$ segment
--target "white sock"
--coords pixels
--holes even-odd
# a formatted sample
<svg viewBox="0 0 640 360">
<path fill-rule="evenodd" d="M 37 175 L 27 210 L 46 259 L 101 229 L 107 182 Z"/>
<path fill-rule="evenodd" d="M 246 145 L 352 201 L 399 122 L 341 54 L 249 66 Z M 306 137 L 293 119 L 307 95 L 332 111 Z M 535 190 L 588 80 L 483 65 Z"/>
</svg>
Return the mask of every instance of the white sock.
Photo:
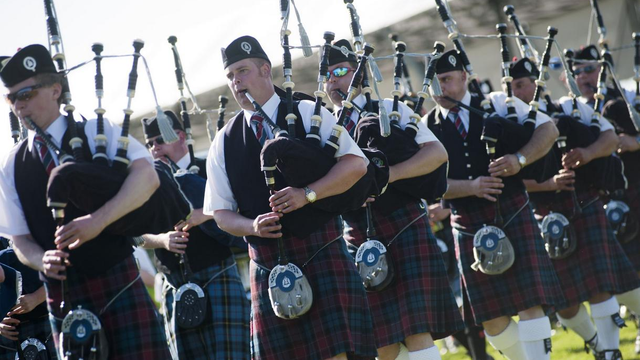
<svg viewBox="0 0 640 360">
<path fill-rule="evenodd" d="M 640 287 L 635 289 L 621 294 L 616 295 L 617 300 L 620 304 L 624 304 L 630 310 L 637 314 L 640 314 Z"/>
<path fill-rule="evenodd" d="M 499 334 L 494 336 L 488 335 L 485 330 L 486 337 L 489 342 L 495 349 L 499 351 L 510 360 L 528 360 L 522 343 L 519 338 L 518 324 L 511 319 L 509 325 Z"/>
<path fill-rule="evenodd" d="M 411 352 L 408 353 L 408 360 L 440 360 L 441 358 L 438 347 L 434 345 L 429 348 Z"/>
<path fill-rule="evenodd" d="M 615 297 L 611 297 L 610 299 L 600 303 L 591 305 L 591 314 L 594 320 L 598 333 L 598 342 L 602 350 L 612 350 L 619 349 L 619 336 L 620 328 L 615 323 L 611 317 L 611 315 L 618 313 L 619 305 Z"/>
<path fill-rule="evenodd" d="M 522 343 L 528 358 L 532 360 L 550 360 L 550 349 L 546 349 L 548 345 L 550 348 L 551 326 L 548 316 L 538 318 L 524 321 L 521 320 L 518 324 L 519 338 Z M 546 340 L 548 344 L 545 343 Z"/>
<path fill-rule="evenodd" d="M 577 333 L 582 338 L 597 351 L 603 350 L 602 345 L 598 343 L 596 327 L 593 324 L 584 304 L 580 304 L 579 311 L 573 318 L 566 319 L 559 315 L 561 314 L 557 314 L 558 319 L 563 325 Z"/>
</svg>

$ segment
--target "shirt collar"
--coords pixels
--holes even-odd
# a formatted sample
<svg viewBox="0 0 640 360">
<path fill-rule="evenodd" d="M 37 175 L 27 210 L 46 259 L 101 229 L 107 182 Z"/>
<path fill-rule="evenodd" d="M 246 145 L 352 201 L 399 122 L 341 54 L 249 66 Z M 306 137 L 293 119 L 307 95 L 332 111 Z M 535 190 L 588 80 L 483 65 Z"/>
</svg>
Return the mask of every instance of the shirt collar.
<svg viewBox="0 0 640 360">
<path fill-rule="evenodd" d="M 50 139 L 59 147 L 61 147 L 62 140 L 67 128 L 67 125 L 65 116 L 61 114 L 44 132 L 49 135 Z M 29 130 L 28 135 L 29 149 L 31 149 L 36 133 L 34 130 Z"/>
<path fill-rule="evenodd" d="M 177 165 L 179 169 L 187 169 L 190 163 L 190 154 L 187 152 L 181 159 L 177 161 L 176 165 Z"/>
<path fill-rule="evenodd" d="M 463 97 L 461 101 L 462 104 L 466 105 L 470 105 L 471 97 L 471 95 L 468 90 Z M 449 109 L 446 109 L 442 107 L 440 107 L 441 115 L 442 113 L 443 118 L 447 118 L 449 113 Z M 469 111 L 461 107 L 459 107 L 459 114 L 463 112 L 467 112 Z"/>
<path fill-rule="evenodd" d="M 261 106 L 263 110 L 270 118 L 274 123 L 276 122 L 274 114 L 276 114 L 278 106 L 280 102 L 280 97 L 274 92 L 271 98 L 265 103 Z M 251 125 L 250 120 L 253 115 L 255 111 L 244 110 L 244 116 L 245 120 L 250 127 Z"/>
</svg>

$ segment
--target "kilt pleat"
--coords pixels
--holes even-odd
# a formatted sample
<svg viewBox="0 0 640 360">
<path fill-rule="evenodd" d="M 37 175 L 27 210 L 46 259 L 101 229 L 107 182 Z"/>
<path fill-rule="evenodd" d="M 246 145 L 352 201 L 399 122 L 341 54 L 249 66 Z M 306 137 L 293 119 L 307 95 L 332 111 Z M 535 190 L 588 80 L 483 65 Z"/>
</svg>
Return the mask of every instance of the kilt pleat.
<svg viewBox="0 0 640 360">
<path fill-rule="evenodd" d="M 631 210 L 631 212 L 640 222 L 640 182 L 637 183 L 629 184 L 628 188 L 625 192 L 625 199 Z M 636 237 L 629 242 L 621 245 L 629 259 L 635 268 L 636 272 L 640 272 L 640 232 Z"/>
<path fill-rule="evenodd" d="M 376 348 L 372 328 L 372 322 L 365 291 L 354 263 L 346 248 L 346 244 L 340 237 L 342 233 L 341 218 L 335 218 L 306 238 L 284 237 L 284 244 L 289 261 L 299 266 L 307 278 L 313 290 L 313 304 L 309 312 L 297 319 L 287 320 L 276 317 L 271 307 L 268 292 L 268 280 L 269 272 L 265 268 L 271 269 L 277 264 L 278 254 L 277 240 L 268 245 L 249 244 L 249 253 L 252 260 L 250 264 L 252 301 L 251 324 L 251 345 L 252 359 L 257 360 L 303 359 L 308 360 L 322 360 L 346 352 L 350 359 L 369 359 L 376 356 Z M 315 254 L 317 255 L 304 267 L 301 266 Z M 330 241 L 331 244 L 318 251 Z"/>
<path fill-rule="evenodd" d="M 430 333 L 434 339 L 440 339 L 464 328 L 456 301 L 451 289 L 440 249 L 429 225 L 424 205 L 417 201 L 384 216 L 371 207 L 376 231 L 376 239 L 387 245 L 395 236 L 396 238 L 387 250 L 395 271 L 394 278 L 390 285 L 380 291 L 367 293 L 373 319 L 377 346 L 381 347 L 404 341 L 408 336 L 423 333 Z M 355 257 L 358 247 L 366 241 L 366 214 L 361 210 L 359 216 L 350 216 L 349 221 L 345 220 L 345 237 L 351 254 Z"/>
<path fill-rule="evenodd" d="M 175 323 L 171 326 L 175 288 L 181 286 L 182 282 L 180 274 L 166 275 L 173 287 L 169 285 L 165 295 L 165 329 L 169 330 L 167 336 L 176 347 L 180 359 L 199 360 L 214 360 L 218 359 L 241 360 L 246 360 L 250 359 L 249 334 L 249 321 L 250 305 L 245 293 L 237 268 L 232 256 L 214 265 L 194 273 L 190 280 L 201 286 L 208 282 L 213 276 L 219 273 L 203 290 L 207 293 L 209 309 L 207 317 L 203 324 L 197 328 L 185 329 L 178 327 Z M 221 273 L 220 271 L 230 266 L 230 268 Z"/>
<path fill-rule="evenodd" d="M 90 278 L 77 274 L 72 268 L 68 269 L 68 282 L 69 295 L 68 299 L 73 309 L 80 305 L 85 309 L 91 311 L 99 317 L 105 331 L 109 347 L 109 360 L 142 360 L 171 359 L 169 350 L 159 316 L 153 303 L 141 279 L 134 280 L 139 274 L 133 255 L 105 272 L 102 276 Z M 62 299 L 62 291 L 61 282 L 50 279 L 45 284 L 47 295 L 47 306 L 52 317 L 51 324 L 57 349 L 61 323 L 65 315 L 60 312 L 60 303 Z M 99 313 L 116 295 L 132 282 L 134 283 L 116 298 L 101 315 Z"/>
<path fill-rule="evenodd" d="M 46 315 L 40 318 L 21 322 L 17 328 L 19 341 L 17 342 L 8 339 L 0 335 L 0 360 L 15 360 L 17 347 L 21 343 L 28 338 L 36 338 L 46 345 L 50 359 L 54 360 L 58 359 L 53 338 L 51 335 L 51 328 L 49 322 L 49 317 Z"/>
<path fill-rule="evenodd" d="M 551 260 L 562 285 L 563 293 L 567 302 L 567 306 L 575 305 L 585 301 L 597 294 L 604 292 L 609 292 L 615 294 L 622 293 L 640 287 L 640 281 L 631 263 L 617 240 L 606 218 L 602 201 L 598 200 L 585 207 L 591 201 L 599 196 L 596 190 L 578 192 L 578 199 L 583 207 L 582 214 L 572 221 L 578 243 L 576 252 L 564 259 Z M 573 209 L 573 202 L 569 193 L 563 192 L 556 196 L 552 204 L 541 205 L 537 206 L 536 212 L 543 216 L 547 214 L 549 210 L 561 213 L 570 219 Z"/>
<path fill-rule="evenodd" d="M 508 197 L 500 197 L 501 210 L 506 224 L 503 228 L 514 248 L 515 258 L 513 266 L 502 274 L 496 275 L 487 275 L 472 269 L 471 265 L 475 260 L 473 254 L 473 234 L 483 226 L 494 223 L 495 207 L 492 202 L 469 202 L 470 206 L 452 208 L 451 223 L 453 227 L 459 268 L 461 275 L 461 284 L 469 302 L 473 320 L 466 315 L 464 319 L 468 324 L 472 320 L 477 324 L 503 316 L 513 316 L 519 312 L 538 305 L 549 306 L 563 305 L 564 301 L 559 281 L 544 247 L 544 243 L 532 211 L 527 203 L 528 197 L 525 191 Z"/>
</svg>

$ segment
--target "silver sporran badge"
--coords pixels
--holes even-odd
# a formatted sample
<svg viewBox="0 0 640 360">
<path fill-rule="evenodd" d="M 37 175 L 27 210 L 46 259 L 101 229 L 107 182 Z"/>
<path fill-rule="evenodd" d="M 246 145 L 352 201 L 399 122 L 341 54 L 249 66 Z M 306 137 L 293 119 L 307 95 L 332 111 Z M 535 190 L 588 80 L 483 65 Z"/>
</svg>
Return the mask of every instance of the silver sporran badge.
<svg viewBox="0 0 640 360">
<path fill-rule="evenodd" d="M 108 360 L 108 345 L 106 336 L 100 320 L 93 312 L 83 309 L 79 305 L 78 309 L 70 311 L 63 319 L 61 328 L 60 339 L 61 350 L 63 354 L 68 354 L 68 358 L 78 359 L 83 358 L 87 359 Z"/>
<path fill-rule="evenodd" d="M 285 265 L 276 265 L 272 270 L 269 276 L 269 295 L 272 307 L 276 316 L 285 319 L 294 319 L 303 315 L 310 309 L 313 302 L 313 292 L 307 279 L 299 268 L 295 264 L 289 263 Z"/>
<path fill-rule="evenodd" d="M 494 226 L 485 226 L 477 231 L 474 236 L 473 245 L 473 251 L 475 262 L 470 266 L 473 270 L 481 272 L 488 275 L 497 275 L 502 273 L 509 269 L 513 264 L 515 259 L 515 255 L 513 247 L 503 230 Z"/>
<path fill-rule="evenodd" d="M 370 239 L 363 243 L 358 249 L 355 258 L 356 266 L 361 277 L 366 291 L 380 291 L 389 285 L 393 279 L 394 272 L 390 262 L 390 259 L 387 255 L 387 250 L 384 244 L 377 240 Z"/>
</svg>

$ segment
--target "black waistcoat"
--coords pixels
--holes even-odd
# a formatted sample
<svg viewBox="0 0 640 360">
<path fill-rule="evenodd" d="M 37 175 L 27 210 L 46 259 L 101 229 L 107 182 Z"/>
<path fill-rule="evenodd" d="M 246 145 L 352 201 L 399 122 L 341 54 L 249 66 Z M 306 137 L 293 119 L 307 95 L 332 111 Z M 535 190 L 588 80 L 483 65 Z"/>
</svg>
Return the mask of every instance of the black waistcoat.
<svg viewBox="0 0 640 360">
<path fill-rule="evenodd" d="M 226 127 L 224 143 L 224 155 L 227 175 L 241 215 L 253 219 L 259 215 L 271 212 L 269 205 L 270 192 L 266 184 L 264 174 L 261 169 L 260 158 L 261 147 L 253 131 L 244 118 L 244 111 L 232 118 Z M 333 218 L 333 215 L 307 205 L 302 208 L 283 216 L 280 221 L 283 227 L 283 236 L 305 237 L 312 233 Z M 297 105 L 292 108 L 298 119 L 296 123 L 296 138 L 304 139 L 306 134 Z M 281 101 L 278 110 L 277 125 L 283 129 L 287 128 L 285 117 L 287 113 L 285 101 Z M 252 236 L 248 236 L 247 241 L 254 244 L 273 244 L 272 240 Z M 279 190 L 287 186 L 283 178 L 278 171 L 274 171 L 276 189 Z M 314 166 L 311 162 L 308 166 Z"/>
<path fill-rule="evenodd" d="M 231 235 L 226 233 L 219 229 L 213 220 L 210 220 L 189 230 L 189 240 L 186 252 L 188 258 L 191 271 L 197 272 L 210 266 L 219 264 L 223 260 L 231 255 L 231 251 L 228 246 L 231 241 Z M 169 251 L 165 249 L 155 249 L 158 270 L 167 274 L 181 271 L 180 264 L 180 255 Z M 187 196 L 195 208 L 201 208 L 204 197 L 204 187 L 200 192 L 198 187 L 197 194 L 192 194 L 198 197 L 198 199 L 193 199 Z M 195 158 L 195 162 L 199 169 L 198 176 L 206 179 L 206 159 Z M 191 189 L 185 194 L 191 194 L 196 189 Z M 204 226 L 210 233 L 208 235 L 203 229 Z"/>
<path fill-rule="evenodd" d="M 20 145 L 15 161 L 15 180 L 16 188 L 24 213 L 25 218 L 31 234 L 35 240 L 45 251 L 55 249 L 54 238 L 56 227 L 51 212 L 46 203 L 46 193 L 48 178 L 35 146 L 32 146 L 32 151 L 28 151 L 28 141 L 24 140 Z M 77 271 L 81 274 L 92 277 L 100 275 L 124 259 L 132 253 L 133 249 L 128 239 L 123 236 L 107 234 L 103 232 L 93 239 L 85 243 L 79 248 L 70 251 L 70 261 L 73 265 L 68 271 Z M 65 210 L 65 223 L 87 214 L 72 205 L 68 204 Z M 79 122 L 78 135 L 83 139 L 83 147 L 84 159 L 92 159 L 83 126 Z M 62 141 L 62 148 L 68 155 L 72 153 L 69 144 L 70 136 L 67 130 Z"/>
<path fill-rule="evenodd" d="M 448 178 L 455 180 L 472 180 L 480 176 L 489 176 L 488 169 L 490 159 L 486 151 L 486 143 L 480 140 L 483 129 L 483 118 L 475 113 L 469 112 L 469 126 L 466 139 L 462 138 L 452 121 L 443 118 L 437 106 L 427 116 L 428 126 L 445 147 L 448 153 L 449 163 Z M 502 178 L 504 184 L 503 195 L 515 192 L 521 192 L 525 189 L 522 181 L 513 175 L 512 177 Z M 453 206 L 459 206 L 473 202 L 485 202 L 489 204 L 488 200 L 478 198 L 474 196 L 458 199 L 448 200 Z M 475 108 L 481 109 L 479 97 L 472 96 L 470 105 Z"/>
</svg>

